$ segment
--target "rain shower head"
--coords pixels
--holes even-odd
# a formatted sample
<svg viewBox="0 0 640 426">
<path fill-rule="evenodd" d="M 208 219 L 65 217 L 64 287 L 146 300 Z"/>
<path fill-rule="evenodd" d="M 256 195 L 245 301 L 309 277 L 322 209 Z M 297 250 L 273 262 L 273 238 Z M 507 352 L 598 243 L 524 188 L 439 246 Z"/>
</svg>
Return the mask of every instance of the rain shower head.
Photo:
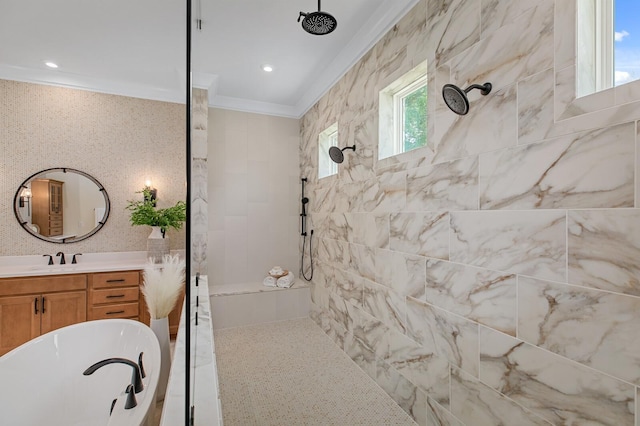
<svg viewBox="0 0 640 426">
<path fill-rule="evenodd" d="M 331 146 L 329 150 L 329 155 L 332 160 L 333 161 L 338 164 L 342 163 L 344 160 L 344 156 L 343 151 L 349 149 L 355 151 L 356 147 L 355 143 L 353 146 L 341 149 L 336 146 Z"/>
<path fill-rule="evenodd" d="M 483 85 L 474 84 L 463 90 L 457 86 L 450 84 L 446 84 L 443 86 L 442 93 L 446 105 L 455 113 L 461 115 L 466 115 L 469 110 L 469 102 L 467 96 L 468 92 L 473 89 L 480 89 L 482 95 L 486 95 L 490 93 L 492 88 L 492 84 L 488 82 Z"/>
<path fill-rule="evenodd" d="M 325 35 L 334 31 L 337 26 L 337 22 L 335 18 L 328 13 L 321 11 L 321 0 L 318 0 L 318 11 L 306 13 L 302 12 L 301 11 L 297 21 L 300 22 L 301 18 L 304 17 L 302 21 L 302 28 L 309 33 L 315 35 Z"/>
</svg>

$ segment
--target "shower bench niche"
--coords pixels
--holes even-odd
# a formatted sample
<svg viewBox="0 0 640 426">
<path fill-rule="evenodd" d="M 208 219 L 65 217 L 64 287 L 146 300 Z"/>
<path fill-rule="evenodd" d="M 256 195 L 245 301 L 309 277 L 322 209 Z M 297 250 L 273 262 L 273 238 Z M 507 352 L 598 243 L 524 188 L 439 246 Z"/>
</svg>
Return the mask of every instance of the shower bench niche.
<svg viewBox="0 0 640 426">
<path fill-rule="evenodd" d="M 310 289 L 308 283 L 300 279 L 296 279 L 295 283 L 289 288 L 266 287 L 260 282 L 235 284 L 209 285 L 212 314 L 213 329 L 230 328 L 299 318 L 308 317 L 310 302 Z"/>
</svg>

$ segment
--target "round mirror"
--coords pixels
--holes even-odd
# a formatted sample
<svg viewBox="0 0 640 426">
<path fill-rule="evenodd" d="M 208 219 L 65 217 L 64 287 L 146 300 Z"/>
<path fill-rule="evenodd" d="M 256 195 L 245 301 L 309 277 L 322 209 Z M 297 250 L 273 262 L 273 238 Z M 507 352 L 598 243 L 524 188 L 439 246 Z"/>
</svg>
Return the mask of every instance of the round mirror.
<svg viewBox="0 0 640 426">
<path fill-rule="evenodd" d="M 104 226 L 109 215 L 110 203 L 106 190 L 94 177 L 78 170 L 67 168 L 51 168 L 37 173 L 26 179 L 19 187 L 14 198 L 14 213 L 19 223 L 26 231 L 42 240 L 55 243 L 69 243 L 81 241 L 93 235 Z"/>
</svg>

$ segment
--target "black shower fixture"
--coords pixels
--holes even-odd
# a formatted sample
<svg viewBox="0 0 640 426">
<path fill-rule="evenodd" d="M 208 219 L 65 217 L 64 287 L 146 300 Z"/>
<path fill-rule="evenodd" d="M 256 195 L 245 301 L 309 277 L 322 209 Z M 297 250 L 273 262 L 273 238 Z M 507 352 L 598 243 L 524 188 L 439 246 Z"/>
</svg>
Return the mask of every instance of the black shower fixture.
<svg viewBox="0 0 640 426">
<path fill-rule="evenodd" d="M 492 88 L 492 84 L 488 82 L 483 85 L 474 84 L 463 90 L 457 86 L 450 84 L 446 84 L 443 86 L 442 93 L 446 105 L 455 113 L 461 115 L 466 115 L 469 110 L 469 102 L 467 96 L 468 92 L 473 89 L 480 89 L 482 95 L 486 95 L 490 93 Z"/>
<path fill-rule="evenodd" d="M 337 21 L 333 16 L 325 12 L 321 11 L 321 0 L 318 0 L 318 11 L 306 13 L 302 12 L 301 11 L 297 21 L 300 22 L 301 18 L 304 17 L 302 21 L 302 28 L 309 33 L 315 35 L 325 35 L 334 31 L 337 26 Z"/>
<path fill-rule="evenodd" d="M 354 151 L 355 153 L 356 147 L 355 143 L 353 146 L 341 149 L 336 146 L 331 146 L 329 150 L 329 155 L 332 160 L 333 161 L 338 164 L 342 163 L 344 160 L 344 156 L 343 151 L 349 149 Z"/>
</svg>

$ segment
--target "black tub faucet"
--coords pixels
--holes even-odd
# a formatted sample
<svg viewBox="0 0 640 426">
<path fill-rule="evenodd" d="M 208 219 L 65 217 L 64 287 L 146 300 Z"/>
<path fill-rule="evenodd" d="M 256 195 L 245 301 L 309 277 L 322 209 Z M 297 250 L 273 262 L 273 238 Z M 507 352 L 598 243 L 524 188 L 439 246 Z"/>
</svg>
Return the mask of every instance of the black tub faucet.
<svg viewBox="0 0 640 426">
<path fill-rule="evenodd" d="M 58 252 L 56 255 L 56 257 L 60 257 L 61 256 L 60 264 L 62 265 L 66 263 L 65 258 L 65 256 L 63 252 Z"/>
<path fill-rule="evenodd" d="M 138 364 L 130 360 L 123 358 L 109 358 L 98 362 L 94 364 L 88 368 L 83 372 L 83 375 L 87 376 L 92 374 L 100 368 L 106 365 L 117 363 L 126 364 L 133 368 L 131 383 L 134 387 L 135 393 L 141 392 L 144 388 L 142 381 L 141 369 Z"/>
</svg>

